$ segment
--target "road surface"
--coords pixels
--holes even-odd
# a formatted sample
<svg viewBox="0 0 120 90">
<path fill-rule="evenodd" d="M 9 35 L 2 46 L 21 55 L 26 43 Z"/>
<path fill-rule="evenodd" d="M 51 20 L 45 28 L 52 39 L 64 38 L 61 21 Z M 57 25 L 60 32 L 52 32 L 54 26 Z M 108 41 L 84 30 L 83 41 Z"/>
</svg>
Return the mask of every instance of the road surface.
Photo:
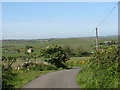
<svg viewBox="0 0 120 90">
<path fill-rule="evenodd" d="M 81 70 L 81 68 L 75 67 L 74 68 L 67 70 L 53 72 L 43 75 L 30 82 L 23 87 L 24 88 L 80 88 L 76 81 L 76 77 L 77 73 Z"/>
</svg>

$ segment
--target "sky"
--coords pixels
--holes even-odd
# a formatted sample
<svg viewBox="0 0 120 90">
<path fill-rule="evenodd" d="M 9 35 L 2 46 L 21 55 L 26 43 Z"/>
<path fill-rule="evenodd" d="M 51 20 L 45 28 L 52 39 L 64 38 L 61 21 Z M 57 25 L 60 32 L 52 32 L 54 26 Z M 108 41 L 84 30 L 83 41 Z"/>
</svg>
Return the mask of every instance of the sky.
<svg viewBox="0 0 120 90">
<path fill-rule="evenodd" d="M 118 8 L 115 8 L 115 9 L 105 21 L 102 25 L 99 25 L 101 22 L 106 16 L 113 8 L 116 4 L 116 2 L 3 2 L 2 5 L 2 19 L 3 39 L 35 39 L 54 38 L 60 38 L 79 37 L 84 37 L 95 36 L 95 28 L 98 27 L 99 33 L 100 36 L 115 35 L 119 34 L 118 33 Z"/>
</svg>

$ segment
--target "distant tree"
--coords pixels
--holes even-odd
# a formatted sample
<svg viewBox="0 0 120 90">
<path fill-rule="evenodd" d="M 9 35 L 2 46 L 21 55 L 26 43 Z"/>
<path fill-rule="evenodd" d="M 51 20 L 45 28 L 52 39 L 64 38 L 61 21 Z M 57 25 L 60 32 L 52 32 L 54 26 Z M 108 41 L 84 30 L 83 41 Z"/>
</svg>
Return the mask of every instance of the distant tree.
<svg viewBox="0 0 120 90">
<path fill-rule="evenodd" d="M 63 48 L 65 52 L 69 55 L 73 55 L 73 49 L 68 45 L 64 45 Z"/>
<path fill-rule="evenodd" d="M 15 50 L 19 53 L 20 53 L 20 50 L 18 49 Z"/>
<path fill-rule="evenodd" d="M 80 54 L 83 56 L 88 56 L 92 54 L 86 51 L 84 51 Z"/>
<path fill-rule="evenodd" d="M 83 47 L 81 46 L 79 46 L 75 48 L 76 57 L 77 56 L 82 56 L 82 52 L 84 52 Z"/>
<path fill-rule="evenodd" d="M 32 46 L 26 46 L 26 49 L 33 48 Z"/>
</svg>

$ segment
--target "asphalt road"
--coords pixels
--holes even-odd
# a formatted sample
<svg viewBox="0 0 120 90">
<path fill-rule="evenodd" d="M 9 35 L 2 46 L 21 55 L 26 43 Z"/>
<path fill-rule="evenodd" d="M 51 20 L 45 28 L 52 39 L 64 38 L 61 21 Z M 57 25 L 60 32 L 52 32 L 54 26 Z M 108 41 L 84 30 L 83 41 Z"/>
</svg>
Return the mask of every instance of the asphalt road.
<svg viewBox="0 0 120 90">
<path fill-rule="evenodd" d="M 77 73 L 82 69 L 80 68 L 75 67 L 72 69 L 66 70 L 53 72 L 49 73 L 48 73 L 37 78 L 25 85 L 23 88 L 80 88 L 76 81 L 76 77 Z"/>
</svg>

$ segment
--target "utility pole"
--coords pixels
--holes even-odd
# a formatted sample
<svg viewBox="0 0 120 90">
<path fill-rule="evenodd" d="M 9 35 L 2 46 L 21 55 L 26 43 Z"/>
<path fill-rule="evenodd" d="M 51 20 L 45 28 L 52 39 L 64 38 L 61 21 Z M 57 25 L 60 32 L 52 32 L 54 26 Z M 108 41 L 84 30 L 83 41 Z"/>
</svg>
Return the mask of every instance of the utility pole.
<svg viewBox="0 0 120 90">
<path fill-rule="evenodd" d="M 98 50 L 98 29 L 96 27 L 96 50 Z"/>
</svg>

